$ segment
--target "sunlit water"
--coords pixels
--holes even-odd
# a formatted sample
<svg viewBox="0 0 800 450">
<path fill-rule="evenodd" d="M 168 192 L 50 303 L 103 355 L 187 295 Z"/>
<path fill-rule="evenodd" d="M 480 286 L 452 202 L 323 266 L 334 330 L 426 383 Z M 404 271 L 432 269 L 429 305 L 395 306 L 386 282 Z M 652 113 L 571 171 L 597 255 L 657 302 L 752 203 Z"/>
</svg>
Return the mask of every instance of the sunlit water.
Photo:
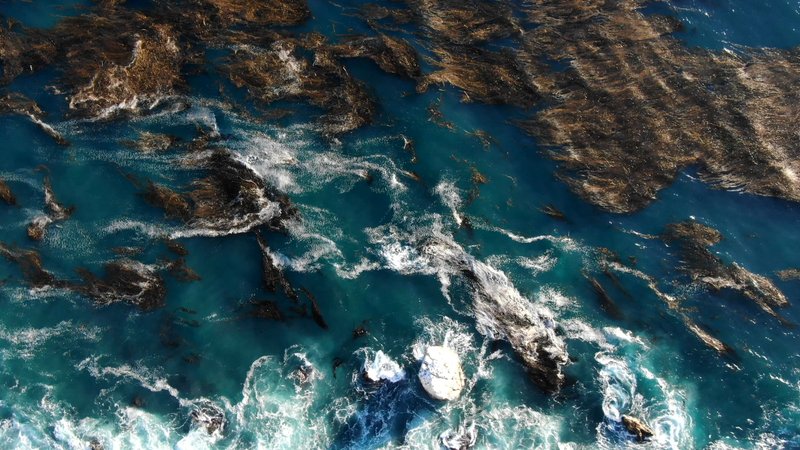
<svg viewBox="0 0 800 450">
<path fill-rule="evenodd" d="M 42 172 L 33 169 L 46 163 L 61 203 L 76 206 L 74 217 L 52 228 L 39 248 L 47 269 L 69 278 L 77 267 L 99 268 L 113 257 L 113 246 L 144 246 L 144 262 L 155 263 L 167 250 L 153 238 L 172 236 L 189 248 L 187 262 L 203 279 L 189 284 L 168 278 L 167 307 L 143 314 L 124 304 L 97 309 L 86 299 L 58 290 L 32 291 L 21 282 L 17 267 L 0 260 L 0 413 L 0 448 L 86 448 L 93 439 L 110 448 L 439 448 L 443 432 L 475 428 L 478 448 L 662 448 L 667 449 L 800 448 L 800 340 L 796 329 L 787 328 L 736 295 L 717 295 L 676 282 L 677 254 L 661 242 L 632 233 L 658 234 L 666 224 L 693 217 L 720 230 L 726 238 L 713 250 L 761 275 L 798 265 L 800 207 L 783 201 L 712 190 L 686 172 L 646 210 L 626 217 L 603 213 L 576 198 L 553 175 L 555 164 L 541 154 L 534 140 L 507 123 L 518 113 L 512 109 L 461 103 L 454 89 L 402 97 L 415 85 L 379 71 L 370 61 L 349 61 L 348 70 L 369 85 L 382 107 L 377 123 L 331 143 L 302 119 L 255 125 L 222 109 L 213 100 L 213 84 L 194 78 L 191 109 L 124 122 L 98 123 L 64 120 L 65 101 L 40 90 L 53 73 L 19 79 L 13 87 L 42 103 L 52 124 L 73 143 L 61 149 L 23 117 L 0 117 L 0 175 L 17 193 L 20 208 L 0 206 L 1 241 L 28 245 L 24 226 L 43 209 Z M 260 251 L 253 234 L 215 235 L 183 229 L 146 204 L 124 175 L 130 173 L 176 187 L 192 179 L 180 166 L 181 152 L 143 155 L 118 143 L 147 129 L 191 138 L 197 125 L 231 136 L 227 145 L 269 182 L 289 194 L 303 216 L 285 235 L 269 236 L 270 247 L 294 284 L 314 291 L 330 329 L 324 331 L 308 318 L 279 322 L 247 317 L 243 306 L 252 299 L 274 298 L 261 287 Z M 484 269 L 502 273 L 488 288 L 520 294 L 536 310 L 551 313 L 563 331 L 570 355 L 567 385 L 558 396 L 546 395 L 530 382 L 509 346 L 488 341 L 471 308 L 471 293 L 441 260 L 420 256 L 415 245 L 431 235 L 467 253 Z M 670 8 L 687 22 L 680 36 L 690 45 L 724 48 L 740 45 L 794 46 L 800 43 L 797 1 L 728 1 L 675 1 Z M 654 277 L 663 291 L 681 297 L 695 319 L 736 350 L 735 357 L 720 357 L 702 345 L 635 272 L 618 274 L 625 291 L 610 284 L 606 288 L 621 308 L 619 318 L 606 314 L 582 274 L 598 272 L 598 246 L 638 260 L 637 269 Z M 430 400 L 417 381 L 419 349 L 431 344 L 452 346 L 462 358 L 468 385 L 459 400 L 447 404 Z M 50 26 L 72 8 L 52 10 L 52 3 L 2 2 L 2 13 L 34 26 Z M 311 1 L 314 19 L 302 28 L 334 34 L 333 25 L 365 30 L 340 4 Z M 622 413 L 644 418 L 657 433 L 649 444 L 637 444 L 616 424 Z M 205 406 L 225 411 L 225 431 L 211 435 L 191 421 L 191 412 Z M 365 383 L 361 372 L 389 359 L 402 369 L 379 387 Z M 427 106 L 438 98 L 452 131 L 428 122 Z M 567 214 L 568 222 L 554 221 L 538 209 L 552 203 Z M 793 302 L 799 297 L 800 283 L 775 281 Z M 297 384 L 295 370 L 313 366 L 308 384 Z M 418 162 L 403 147 L 403 136 L 415 140 Z M 494 137 L 488 149 L 472 133 L 482 129 Z M 473 169 L 489 180 L 471 193 Z M 800 322 L 796 305 L 782 312 L 791 321 Z M 352 331 L 363 324 L 370 334 L 354 340 Z M 458 226 L 468 216 L 474 231 Z M 333 374 L 334 358 L 345 361 Z"/>
</svg>

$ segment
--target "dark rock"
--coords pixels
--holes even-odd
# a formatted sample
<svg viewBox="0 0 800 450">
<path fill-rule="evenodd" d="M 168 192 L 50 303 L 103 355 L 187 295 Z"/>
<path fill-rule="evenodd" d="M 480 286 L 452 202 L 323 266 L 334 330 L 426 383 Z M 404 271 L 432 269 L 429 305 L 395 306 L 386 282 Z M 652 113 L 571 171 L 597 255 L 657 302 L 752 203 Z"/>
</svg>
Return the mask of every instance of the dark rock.
<svg viewBox="0 0 800 450">
<path fill-rule="evenodd" d="M 616 320 L 623 320 L 624 316 L 614 300 L 610 297 L 601 284 L 593 277 L 584 274 L 584 276 L 591 285 L 596 295 L 600 302 L 601 309 L 613 319 Z"/>
<path fill-rule="evenodd" d="M 194 423 L 202 427 L 210 435 L 220 434 L 224 433 L 227 421 L 224 411 L 215 405 L 210 403 L 200 405 L 189 414 Z"/>
<path fill-rule="evenodd" d="M 136 395 L 133 399 L 131 403 L 134 406 L 141 409 L 141 408 L 145 407 L 146 403 L 143 397 Z"/>
<path fill-rule="evenodd" d="M 52 274 L 43 268 L 41 258 L 39 254 L 32 250 L 24 250 L 12 247 L 0 242 L 0 254 L 13 263 L 19 266 L 24 278 L 27 283 L 36 288 L 53 287 L 66 287 L 66 283 L 58 279 Z"/>
<path fill-rule="evenodd" d="M 309 301 L 311 305 L 312 317 L 315 323 L 322 329 L 327 330 L 328 326 L 323 316 L 316 299 L 314 295 L 310 291 L 304 287 L 300 288 Z"/>
<path fill-rule="evenodd" d="M 342 358 L 338 357 L 334 357 L 332 363 L 332 369 L 333 377 L 336 378 L 336 374 L 337 368 L 341 366 L 345 361 Z"/>
<path fill-rule="evenodd" d="M 624 415 L 621 417 L 623 425 L 628 432 L 636 437 L 639 442 L 643 442 L 653 436 L 654 434 L 653 430 L 645 423 L 639 419 L 631 416 Z"/>
<path fill-rule="evenodd" d="M 64 146 L 69 146 L 69 142 L 57 131 L 50 125 L 44 121 L 45 113 L 37 103 L 18 93 L 10 93 L 0 97 L 0 115 L 5 114 L 15 114 L 26 117 L 42 131 L 49 136 L 58 144 Z"/>
<path fill-rule="evenodd" d="M 567 221 L 566 215 L 560 210 L 552 204 L 548 204 L 540 208 L 540 211 L 546 215 L 554 219 L 561 221 Z"/>
<path fill-rule="evenodd" d="M 0 199 L 9 205 L 13 206 L 17 204 L 17 201 L 15 196 L 8 185 L 0 178 Z"/>
<path fill-rule="evenodd" d="M 280 268 L 276 266 L 274 261 L 270 253 L 266 242 L 260 232 L 255 232 L 257 241 L 261 250 L 262 258 L 263 280 L 264 286 L 267 291 L 274 293 L 280 287 L 287 297 L 294 301 L 298 301 L 298 295 Z"/>
<path fill-rule="evenodd" d="M 75 207 L 63 207 L 57 200 L 50 181 L 49 176 L 45 176 L 44 181 L 44 185 L 45 203 L 48 210 L 48 214 L 39 216 L 33 219 L 27 228 L 27 234 L 30 239 L 38 241 L 42 240 L 45 235 L 47 227 L 51 224 L 68 219 L 74 212 Z"/>
<path fill-rule="evenodd" d="M 369 333 L 365 326 L 362 324 L 355 328 L 352 333 L 353 339 L 357 339 L 365 336 L 369 334 Z"/>
<path fill-rule="evenodd" d="M 91 298 L 99 305 L 103 306 L 118 303 L 126 303 L 137 307 L 143 311 L 150 311 L 164 306 L 166 291 L 163 280 L 157 271 L 156 267 L 146 265 L 140 262 L 128 259 L 122 259 L 105 264 L 105 276 L 101 279 L 85 269 L 78 269 L 78 273 L 83 280 L 83 284 L 75 286 L 75 290 Z"/>
<path fill-rule="evenodd" d="M 149 182 L 144 195 L 145 200 L 150 204 L 159 208 L 163 209 L 169 219 L 180 219 L 187 222 L 191 217 L 192 211 L 190 203 L 182 194 L 176 192 L 171 189 L 164 186 Z"/>
<path fill-rule="evenodd" d="M 252 300 L 251 303 L 252 307 L 250 315 L 254 317 L 278 321 L 283 321 L 284 318 L 276 302 L 267 300 Z"/>
<path fill-rule="evenodd" d="M 167 266 L 169 273 L 177 280 L 183 282 L 201 281 L 202 277 L 189 267 L 188 267 L 184 258 L 180 258 L 176 260 L 169 262 Z"/>
<path fill-rule="evenodd" d="M 183 257 L 188 256 L 189 253 L 185 246 L 178 242 L 173 240 L 165 240 L 165 244 L 168 250 L 177 255 Z"/>
</svg>

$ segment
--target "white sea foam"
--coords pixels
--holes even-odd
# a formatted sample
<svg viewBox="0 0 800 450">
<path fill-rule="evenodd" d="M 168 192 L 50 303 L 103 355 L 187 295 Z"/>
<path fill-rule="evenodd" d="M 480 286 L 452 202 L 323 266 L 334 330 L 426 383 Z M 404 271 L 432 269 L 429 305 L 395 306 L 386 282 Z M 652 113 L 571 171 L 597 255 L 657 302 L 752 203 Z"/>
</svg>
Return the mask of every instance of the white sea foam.
<svg viewBox="0 0 800 450">
<path fill-rule="evenodd" d="M 24 359 L 30 359 L 36 356 L 37 350 L 45 343 L 56 338 L 61 339 L 76 338 L 92 342 L 97 341 L 102 330 L 100 328 L 82 325 L 76 325 L 71 321 L 63 321 L 52 327 L 38 328 L 30 327 L 14 329 L 9 329 L 0 325 L 0 339 L 9 343 L 11 347 L 3 349 L 3 354 Z"/>
<path fill-rule="evenodd" d="M 373 382 L 384 381 L 395 383 L 405 378 L 405 370 L 394 360 L 379 349 L 376 353 L 368 349 L 364 351 L 365 355 L 363 370 L 366 377 Z"/>
</svg>

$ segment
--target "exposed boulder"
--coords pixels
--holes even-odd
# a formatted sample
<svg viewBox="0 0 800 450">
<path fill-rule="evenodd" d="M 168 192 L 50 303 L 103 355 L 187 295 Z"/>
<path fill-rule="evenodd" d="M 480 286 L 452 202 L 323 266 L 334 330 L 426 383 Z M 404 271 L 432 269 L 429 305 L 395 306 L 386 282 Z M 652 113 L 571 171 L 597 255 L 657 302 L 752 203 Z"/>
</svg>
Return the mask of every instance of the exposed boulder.
<svg viewBox="0 0 800 450">
<path fill-rule="evenodd" d="M 654 435 L 654 432 L 646 423 L 639 419 L 631 416 L 623 415 L 621 418 L 622 423 L 627 432 L 635 436 L 639 442 L 643 442 Z"/>
<path fill-rule="evenodd" d="M 446 401 L 458 399 L 465 385 L 465 378 L 458 354 L 450 348 L 441 346 L 428 346 L 424 352 L 418 377 L 424 389 L 433 399 Z"/>
<path fill-rule="evenodd" d="M 193 422 L 204 429 L 210 436 L 221 436 L 224 432 L 227 425 L 227 419 L 223 410 L 217 406 L 209 402 L 197 406 L 194 410 L 191 411 L 190 416 Z"/>
</svg>

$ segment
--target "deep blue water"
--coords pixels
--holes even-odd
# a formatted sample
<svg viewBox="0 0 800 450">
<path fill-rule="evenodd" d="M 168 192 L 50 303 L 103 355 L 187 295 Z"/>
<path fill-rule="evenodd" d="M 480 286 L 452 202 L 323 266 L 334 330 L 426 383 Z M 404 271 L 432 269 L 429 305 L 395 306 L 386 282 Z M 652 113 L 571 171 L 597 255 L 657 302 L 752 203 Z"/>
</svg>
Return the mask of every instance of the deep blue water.
<svg viewBox="0 0 800 450">
<path fill-rule="evenodd" d="M 29 246 L 24 225 L 43 210 L 42 172 L 33 169 L 46 163 L 61 204 L 77 206 L 72 218 L 52 228 L 38 248 L 49 271 L 70 278 L 77 266 L 98 270 L 118 246 L 144 246 L 144 262 L 153 263 L 168 253 L 157 237 L 171 234 L 189 249 L 187 263 L 203 280 L 187 284 L 167 277 L 167 307 L 144 314 L 124 305 L 96 308 L 85 298 L 59 290 L 34 291 L 25 286 L 15 265 L 0 260 L 0 412 L 0 448 L 86 448 L 93 438 L 110 448 L 374 448 L 386 447 L 439 448 L 439 434 L 472 421 L 478 429 L 478 448 L 800 448 L 800 335 L 741 298 L 687 287 L 676 273 L 677 253 L 660 242 L 630 233 L 659 234 L 667 224 L 692 217 L 721 231 L 725 239 L 713 249 L 724 259 L 773 278 L 794 304 L 781 313 L 797 324 L 800 281 L 778 281 L 773 272 L 800 265 L 800 206 L 785 201 L 711 189 L 687 170 L 644 211 L 624 216 L 604 213 L 577 198 L 554 176 L 555 164 L 540 153 L 533 139 L 508 123 L 519 113 L 511 108 L 462 103 L 454 88 L 403 97 L 415 84 L 384 73 L 369 61 L 353 60 L 347 69 L 367 83 L 381 106 L 377 123 L 330 143 L 302 119 L 255 125 L 214 105 L 214 84 L 199 76 L 192 80 L 192 107 L 183 112 L 110 123 L 64 120 L 65 101 L 40 89 L 55 75 L 47 71 L 15 81 L 14 89 L 28 94 L 49 112 L 49 121 L 73 143 L 61 149 L 23 117 L 0 116 L 0 175 L 16 192 L 20 208 L 0 206 L 1 241 Z M 233 136 L 228 144 L 264 178 L 290 194 L 304 218 L 285 236 L 270 237 L 270 247 L 281 256 L 291 282 L 314 290 L 330 328 L 324 331 L 308 318 L 279 322 L 247 317 L 241 311 L 248 300 L 271 298 L 261 287 L 260 251 L 252 234 L 192 237 L 145 202 L 122 173 L 131 173 L 177 187 L 192 179 L 178 164 L 179 154 L 142 155 L 118 143 L 145 130 L 190 136 L 197 124 Z M 551 397 L 535 388 L 507 345 L 494 346 L 478 332 L 466 289 L 454 281 L 446 299 L 436 267 L 418 267 L 409 251 L 421 235 L 451 240 L 479 261 L 503 272 L 516 290 L 536 308 L 549 308 L 565 331 L 572 362 L 566 369 L 570 382 L 561 394 Z M 668 8 L 688 24 L 678 36 L 689 45 L 719 49 L 737 45 L 791 47 L 800 44 L 800 3 L 794 0 L 766 1 L 673 1 Z M 692 317 L 737 351 L 734 357 L 720 357 L 702 345 L 635 273 L 618 275 L 628 294 L 606 283 L 622 314 L 614 319 L 604 312 L 581 272 L 599 273 L 596 249 L 602 247 L 638 261 L 637 269 L 654 277 L 662 290 L 682 298 Z M 459 400 L 445 404 L 431 400 L 417 383 L 414 347 L 446 342 L 460 353 L 469 383 Z M 56 8 L 61 2 L 1 2 L 0 11 L 31 26 L 48 27 L 74 8 Z M 366 31 L 341 3 L 310 1 L 314 19 L 301 27 L 334 36 L 336 27 Z M 359 375 L 380 350 L 405 368 L 404 381 L 367 387 Z M 609 419 L 619 410 L 644 416 L 657 432 L 651 444 L 632 443 Z M 229 423 L 223 437 L 211 437 L 191 423 L 190 412 L 205 401 L 223 410 Z M 306 362 L 316 369 L 310 388 L 296 388 L 290 374 Z M 453 132 L 429 122 L 426 107 L 438 99 Z M 488 178 L 473 202 L 468 202 L 473 167 Z M 538 211 L 543 204 L 555 204 L 570 220 L 560 223 Z M 486 130 L 495 139 L 487 150 L 470 132 Z M 458 226 L 452 208 L 471 218 L 473 233 Z M 403 148 L 402 134 L 416 141 L 417 163 Z M 370 335 L 354 341 L 351 331 L 364 322 Z M 365 169 L 375 176 L 371 184 L 359 176 Z M 419 174 L 421 183 L 403 175 L 410 170 Z M 344 360 L 334 377 L 333 358 Z"/>
</svg>

